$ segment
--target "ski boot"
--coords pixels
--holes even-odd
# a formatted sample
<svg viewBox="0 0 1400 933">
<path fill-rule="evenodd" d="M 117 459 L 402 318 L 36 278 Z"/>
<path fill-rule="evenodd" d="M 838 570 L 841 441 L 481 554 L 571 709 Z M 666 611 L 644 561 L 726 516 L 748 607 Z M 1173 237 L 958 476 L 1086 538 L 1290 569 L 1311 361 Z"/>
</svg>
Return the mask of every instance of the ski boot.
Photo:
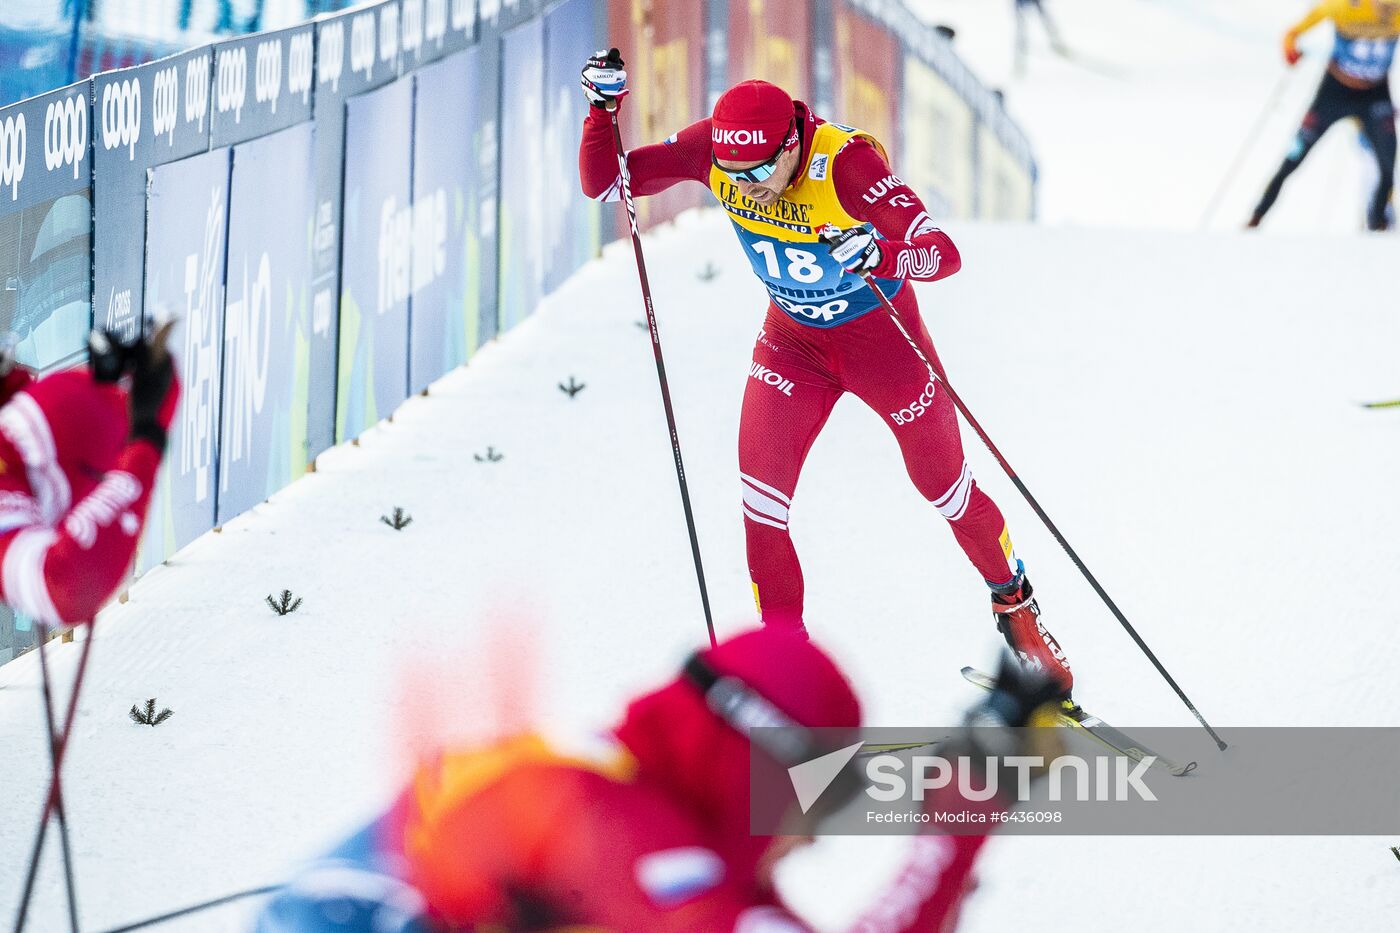
<svg viewBox="0 0 1400 933">
<path fill-rule="evenodd" d="M 992 609 L 998 630 L 1024 669 L 1039 672 L 1053 680 L 1061 688 L 1061 697 L 1067 709 L 1074 707 L 1071 697 L 1073 681 L 1070 665 L 1059 645 L 1040 619 L 1040 612 L 1030 583 L 1022 568 L 1008 584 L 992 587 Z"/>
</svg>

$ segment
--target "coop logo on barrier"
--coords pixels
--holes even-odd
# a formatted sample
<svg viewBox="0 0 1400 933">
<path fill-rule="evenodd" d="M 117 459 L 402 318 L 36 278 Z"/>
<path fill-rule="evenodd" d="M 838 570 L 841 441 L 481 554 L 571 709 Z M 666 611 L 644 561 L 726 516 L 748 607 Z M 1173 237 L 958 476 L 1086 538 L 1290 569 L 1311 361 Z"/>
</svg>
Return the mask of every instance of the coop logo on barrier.
<svg viewBox="0 0 1400 933">
<path fill-rule="evenodd" d="M 153 137 L 167 136 L 167 145 L 173 145 L 173 137 L 179 115 L 179 76 L 177 67 L 173 66 L 157 71 L 153 79 L 151 110 Z"/>
<path fill-rule="evenodd" d="M 230 376 L 226 401 L 229 407 L 229 433 L 223 438 L 232 461 L 239 461 L 252 451 L 254 422 L 263 409 L 268 381 L 272 330 L 272 280 L 269 255 L 265 252 L 261 255 L 254 278 L 250 283 L 246 257 L 242 274 L 242 294 L 237 300 L 228 302 L 226 322 L 228 351 L 224 363 L 225 370 Z"/>
<path fill-rule="evenodd" d="M 391 4 L 381 8 L 380 12 L 379 35 L 379 57 L 381 62 L 390 65 L 395 61 L 399 50 L 399 6 Z"/>
<path fill-rule="evenodd" d="M 304 105 L 308 103 L 312 83 L 313 65 L 313 33 L 309 30 L 292 36 L 289 42 L 288 77 L 287 83 L 289 92 L 292 96 L 300 95 Z"/>
<path fill-rule="evenodd" d="M 375 60 L 376 39 L 374 13 L 370 11 L 353 17 L 351 23 L 351 40 L 350 59 L 352 72 L 363 72 L 367 81 L 372 79 Z"/>
<path fill-rule="evenodd" d="M 88 108 L 86 98 L 79 96 L 72 96 L 49 103 L 46 108 L 44 134 L 45 166 L 51 172 L 65 166 L 71 166 L 74 180 L 79 177 L 80 167 L 86 156 L 88 141 Z"/>
<path fill-rule="evenodd" d="M 426 41 L 441 49 L 447 29 L 447 0 L 427 0 L 425 11 L 424 30 Z"/>
<path fill-rule="evenodd" d="M 17 189 L 24 175 L 27 152 L 27 135 L 25 117 L 22 112 L 10 117 L 0 120 L 0 188 L 9 187 L 12 201 L 17 199 Z"/>
<path fill-rule="evenodd" d="M 199 131 L 204 130 L 204 119 L 208 111 L 209 97 L 209 75 L 210 55 L 203 54 L 189 60 L 186 65 L 186 86 L 184 119 L 186 123 L 197 123 Z"/>
<path fill-rule="evenodd" d="M 103 148 L 108 151 L 123 147 L 127 148 L 129 161 L 134 160 L 134 147 L 140 138 L 142 102 L 140 82 L 135 78 L 108 83 L 104 86 L 100 105 Z"/>
<path fill-rule="evenodd" d="M 271 112 L 275 114 L 282 85 L 282 43 L 280 39 L 272 39 L 258 43 L 255 55 L 255 100 L 259 103 L 270 103 Z"/>
<path fill-rule="evenodd" d="M 235 123 L 241 122 L 241 111 L 246 104 L 247 78 L 247 51 L 245 46 L 220 50 L 216 62 L 216 106 L 219 113 L 234 112 Z"/>
<path fill-rule="evenodd" d="M 319 33 L 319 48 L 316 62 L 317 78 L 319 84 L 331 84 L 333 93 L 338 91 L 338 85 L 343 72 L 345 50 L 344 27 L 343 21 L 324 24 Z"/>
<path fill-rule="evenodd" d="M 199 251 L 188 254 L 184 262 L 185 326 L 182 365 L 184 376 L 184 402 L 181 407 L 180 475 L 194 474 L 196 502 L 206 501 L 210 492 L 210 474 L 213 467 L 216 411 L 213 404 L 218 376 L 217 349 L 221 336 L 218 327 L 217 310 L 222 298 L 216 276 L 219 259 L 223 251 L 224 221 L 224 190 L 220 185 L 211 189 L 203 240 Z"/>
<path fill-rule="evenodd" d="M 423 39 L 423 0 L 403 0 L 402 7 L 402 47 L 405 52 L 417 55 L 421 50 Z"/>
</svg>

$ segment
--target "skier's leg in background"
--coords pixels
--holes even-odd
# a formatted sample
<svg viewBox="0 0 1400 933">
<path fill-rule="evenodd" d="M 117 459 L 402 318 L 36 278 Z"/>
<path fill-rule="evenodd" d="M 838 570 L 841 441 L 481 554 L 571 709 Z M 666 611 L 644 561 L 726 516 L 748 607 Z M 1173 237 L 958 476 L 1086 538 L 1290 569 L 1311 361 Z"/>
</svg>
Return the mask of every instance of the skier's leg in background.
<svg viewBox="0 0 1400 933">
<path fill-rule="evenodd" d="M 994 614 L 1000 631 L 1026 667 L 1043 670 L 1061 682 L 1067 694 L 1072 686 L 1072 676 L 1057 643 L 1039 620 L 1039 611 L 1020 561 L 1016 558 L 1005 519 L 994 501 L 976 485 L 965 458 L 955 408 L 947 391 L 928 375 L 928 367 L 886 313 L 872 314 L 842 327 L 842 336 L 849 337 L 852 345 L 843 349 L 843 387 L 859 396 L 888 423 L 898 442 L 911 480 L 947 521 L 958 543 L 991 590 Z M 939 376 L 944 372 L 922 320 L 901 301 L 900 322 Z"/>
<path fill-rule="evenodd" d="M 755 598 L 764 624 L 802 627 L 804 587 L 801 569 L 788 529 L 789 509 L 804 460 L 841 392 L 834 380 L 792 349 L 790 336 L 766 324 L 756 341 L 742 407 L 739 440 L 739 462 L 747 558 Z"/>
<path fill-rule="evenodd" d="M 1298 168 L 1321 137 L 1335 122 L 1348 114 L 1347 107 L 1350 91 L 1328 73 L 1324 78 L 1315 98 L 1304 118 L 1288 153 L 1270 182 L 1255 209 L 1248 226 L 1257 227 L 1277 199 L 1286 180 Z"/>
<path fill-rule="evenodd" d="M 1387 230 L 1391 224 L 1388 215 L 1393 190 L 1397 144 L 1394 107 L 1387 93 L 1384 99 L 1374 102 L 1363 118 L 1362 132 L 1369 143 L 1378 169 L 1377 185 L 1371 197 L 1367 215 L 1367 228 L 1374 231 Z"/>
</svg>

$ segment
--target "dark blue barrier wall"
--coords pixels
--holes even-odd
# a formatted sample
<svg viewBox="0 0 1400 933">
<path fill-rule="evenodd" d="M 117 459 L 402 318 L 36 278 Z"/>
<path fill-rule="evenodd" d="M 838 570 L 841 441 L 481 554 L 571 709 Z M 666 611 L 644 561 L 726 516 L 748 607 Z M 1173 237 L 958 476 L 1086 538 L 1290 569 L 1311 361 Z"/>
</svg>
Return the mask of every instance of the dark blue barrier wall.
<svg viewBox="0 0 1400 933">
<path fill-rule="evenodd" d="M 336 424 L 337 443 L 353 438 L 392 412 L 407 395 L 408 306 L 412 268 L 412 217 L 410 181 L 413 106 L 412 79 L 402 79 L 382 88 L 353 98 L 347 103 L 338 378 Z"/>
<path fill-rule="evenodd" d="M 476 348 L 479 319 L 479 261 L 473 228 L 480 222 L 471 179 L 476 172 L 462 154 L 470 151 L 473 125 L 479 120 L 480 108 L 474 93 L 475 55 L 464 50 L 415 73 L 415 110 L 422 118 L 415 121 L 413 147 L 413 199 L 414 205 L 409 387 L 414 393 L 465 361 Z"/>
<path fill-rule="evenodd" d="M 154 566 L 215 525 L 217 492 L 227 216 L 230 151 L 225 148 L 158 167 L 152 170 L 147 207 L 149 217 L 145 282 L 146 308 L 158 319 L 174 317 L 176 323 L 170 339 L 180 375 L 183 393 L 179 412 L 172 428 L 138 563 L 141 570 Z"/>
<path fill-rule="evenodd" d="M 307 121 L 233 148 L 228 235 L 227 281 L 224 322 L 220 476 L 216 521 L 220 524 L 248 509 L 304 473 L 307 462 L 306 429 L 311 319 L 310 281 L 313 216 L 312 125 Z"/>
<path fill-rule="evenodd" d="M 503 333 L 523 320 L 535 308 L 543 294 L 546 224 L 558 221 L 560 205 L 546 205 L 544 179 L 543 98 L 544 89 L 543 48 L 544 33 L 542 20 L 536 19 L 507 31 L 502 38 L 502 73 L 509 76 L 501 88 L 501 139 L 506 142 L 501 156 L 500 199 L 511 207 L 499 211 L 499 252 L 500 329 Z"/>
<path fill-rule="evenodd" d="M 545 261 L 543 291 L 553 291 L 580 266 L 598 254 L 600 204 L 582 197 L 575 160 L 566 156 L 577 149 L 579 132 L 588 106 L 579 89 L 580 49 L 592 50 L 606 43 L 595 27 L 594 0 L 565 0 L 544 16 L 544 150 L 548 155 L 543 165 L 547 219 L 543 226 Z"/>
</svg>

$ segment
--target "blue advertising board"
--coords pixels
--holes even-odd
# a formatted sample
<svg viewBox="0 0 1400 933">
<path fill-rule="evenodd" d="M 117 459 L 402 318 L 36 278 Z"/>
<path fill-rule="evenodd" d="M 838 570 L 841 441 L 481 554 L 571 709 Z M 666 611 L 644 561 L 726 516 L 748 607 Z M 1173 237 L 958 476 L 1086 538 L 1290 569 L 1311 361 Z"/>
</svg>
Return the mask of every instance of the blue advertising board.
<svg viewBox="0 0 1400 933">
<path fill-rule="evenodd" d="M 97 75 L 92 79 L 93 211 L 101 221 L 94 227 L 92 293 L 95 326 L 116 331 L 126 340 L 134 337 L 140 324 L 143 306 L 144 246 L 147 169 L 209 150 L 212 49 L 205 46 L 138 67 Z"/>
<path fill-rule="evenodd" d="M 91 318 L 91 258 L 90 145 L 92 130 L 88 96 L 89 82 L 81 82 L 0 110 L 0 284 L 0 330 L 18 337 L 18 360 L 41 371 L 72 365 L 83 357 Z"/>
<path fill-rule="evenodd" d="M 312 333 L 310 353 L 310 385 L 308 401 L 308 455 L 313 458 L 336 442 L 339 320 L 336 311 L 341 290 L 340 262 L 346 99 L 396 79 L 401 66 L 399 0 L 388 0 L 317 20 L 314 94 L 316 206 L 313 257 Z"/>
<path fill-rule="evenodd" d="M 583 196 L 578 179 L 576 157 L 579 136 L 588 105 L 578 86 L 581 62 L 603 43 L 595 28 L 594 0 L 567 0 L 550 9 L 544 18 L 544 167 L 545 204 L 549 206 L 549 221 L 543 225 L 545 266 L 542 289 L 547 293 L 559 287 L 568 276 L 597 255 L 600 245 L 600 203 Z"/>
<path fill-rule="evenodd" d="M 472 128 L 479 122 L 481 106 L 475 91 L 475 53 L 465 50 L 421 69 L 415 75 L 415 114 L 413 157 L 414 230 L 412 268 L 410 391 L 419 391 L 451 369 L 465 363 L 478 344 L 480 259 L 478 202 L 473 167 L 460 153 L 470 151 Z"/>
<path fill-rule="evenodd" d="M 146 208 L 150 219 L 146 244 L 145 304 L 148 320 L 175 320 L 170 342 L 182 385 L 179 409 L 170 431 L 166 455 L 160 471 L 137 566 L 142 571 L 157 564 L 215 525 L 218 463 L 227 217 L 230 152 L 227 147 L 151 169 Z"/>
<path fill-rule="evenodd" d="M 501 41 L 502 73 L 511 76 L 501 87 L 501 123 L 500 200 L 510 208 L 499 210 L 499 310 L 500 332 L 507 331 L 533 312 L 542 297 L 544 288 L 546 225 L 545 154 L 543 126 L 544 110 L 542 96 L 544 91 L 543 20 L 535 19 L 504 32 Z"/>
<path fill-rule="evenodd" d="M 216 519 L 219 525 L 265 499 L 303 474 L 307 463 L 306 430 L 311 321 L 311 256 L 314 214 L 312 123 L 306 122 L 233 148 L 229 206 L 227 272 L 223 340 L 219 488 Z"/>
<path fill-rule="evenodd" d="M 336 406 L 336 442 L 352 439 L 392 412 L 408 395 L 408 301 L 411 289 L 413 216 L 410 183 L 413 105 L 413 79 L 405 78 L 347 101 L 341 249 L 341 286 Z"/>
</svg>

